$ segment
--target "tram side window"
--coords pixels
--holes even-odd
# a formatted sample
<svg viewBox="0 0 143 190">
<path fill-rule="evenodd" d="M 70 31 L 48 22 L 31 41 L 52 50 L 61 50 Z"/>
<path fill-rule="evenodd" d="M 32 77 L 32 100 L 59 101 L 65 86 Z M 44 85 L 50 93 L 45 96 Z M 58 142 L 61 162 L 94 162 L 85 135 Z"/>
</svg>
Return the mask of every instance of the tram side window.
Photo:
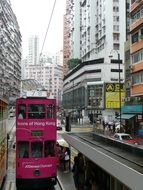
<svg viewBox="0 0 143 190">
<path fill-rule="evenodd" d="M 18 144 L 18 157 L 21 158 L 29 158 L 29 142 L 25 141 L 19 141 Z"/>
<path fill-rule="evenodd" d="M 52 156 L 50 157 L 55 156 L 55 150 L 54 149 L 55 145 L 54 141 L 45 141 L 44 147 L 45 157 Z"/>
<path fill-rule="evenodd" d="M 47 118 L 55 118 L 56 116 L 56 110 L 54 105 L 50 104 L 51 105 L 47 105 Z"/>
<path fill-rule="evenodd" d="M 25 119 L 26 117 L 26 105 L 25 104 L 21 104 L 19 105 L 18 106 L 18 119 Z"/>
<path fill-rule="evenodd" d="M 43 147 L 43 143 L 41 142 L 32 142 L 31 145 L 32 153 L 32 157 L 35 158 L 41 158 L 42 156 Z"/>
<path fill-rule="evenodd" d="M 35 104 L 32 104 L 28 105 L 28 118 L 31 119 L 44 119 L 45 117 L 45 105 L 41 104 L 33 105 Z"/>
</svg>

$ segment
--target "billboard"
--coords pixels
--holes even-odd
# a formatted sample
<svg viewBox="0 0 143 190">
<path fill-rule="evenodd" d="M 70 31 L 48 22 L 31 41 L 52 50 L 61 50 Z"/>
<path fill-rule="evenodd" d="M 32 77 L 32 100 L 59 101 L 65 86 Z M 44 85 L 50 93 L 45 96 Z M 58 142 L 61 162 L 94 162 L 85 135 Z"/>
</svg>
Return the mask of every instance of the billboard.
<svg viewBox="0 0 143 190">
<path fill-rule="evenodd" d="M 114 83 L 106 83 L 105 88 L 105 106 L 107 109 L 110 108 L 108 109 L 112 108 L 110 109 L 118 108 L 116 109 L 120 108 L 120 93 L 121 95 L 121 108 L 124 104 L 125 93 L 124 90 L 124 84 Z"/>
</svg>

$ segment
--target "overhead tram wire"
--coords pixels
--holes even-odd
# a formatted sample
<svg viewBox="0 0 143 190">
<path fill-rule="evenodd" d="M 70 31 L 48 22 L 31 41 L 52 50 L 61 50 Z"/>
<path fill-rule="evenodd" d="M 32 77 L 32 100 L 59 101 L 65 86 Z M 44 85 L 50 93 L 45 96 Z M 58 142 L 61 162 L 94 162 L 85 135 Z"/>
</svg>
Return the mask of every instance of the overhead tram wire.
<svg viewBox="0 0 143 190">
<path fill-rule="evenodd" d="M 42 46 L 42 47 L 40 54 L 41 57 L 43 50 L 45 43 L 47 35 L 50 25 L 54 11 L 56 3 L 56 0 L 55 0 L 53 6 L 50 18 L 46 32 Z"/>
<path fill-rule="evenodd" d="M 44 47 L 46 39 L 49 29 L 51 22 L 54 11 L 56 3 L 56 0 L 55 0 L 53 6 L 52 10 L 49 21 L 48 25 L 44 39 L 41 50 L 39 57 L 40 73 L 40 83 L 42 84 L 41 80 L 42 82 L 42 64 L 40 64 L 40 58 L 41 58 Z"/>
</svg>

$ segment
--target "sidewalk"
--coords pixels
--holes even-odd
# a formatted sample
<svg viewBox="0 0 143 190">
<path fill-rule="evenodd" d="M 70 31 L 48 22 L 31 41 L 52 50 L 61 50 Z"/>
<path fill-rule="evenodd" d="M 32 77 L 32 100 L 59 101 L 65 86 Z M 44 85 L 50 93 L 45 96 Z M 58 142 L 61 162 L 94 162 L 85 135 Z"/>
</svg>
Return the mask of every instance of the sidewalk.
<svg viewBox="0 0 143 190">
<path fill-rule="evenodd" d="M 58 176 L 60 183 L 61 185 L 62 183 L 63 190 L 76 190 L 74 183 L 73 176 L 73 174 L 71 170 L 69 173 L 65 173 L 59 169 L 58 172 Z"/>
<path fill-rule="evenodd" d="M 9 135 L 12 131 L 14 126 L 15 126 L 16 118 L 14 117 L 12 118 L 8 118 L 6 121 L 6 125 L 7 133 L 9 133 Z"/>
</svg>

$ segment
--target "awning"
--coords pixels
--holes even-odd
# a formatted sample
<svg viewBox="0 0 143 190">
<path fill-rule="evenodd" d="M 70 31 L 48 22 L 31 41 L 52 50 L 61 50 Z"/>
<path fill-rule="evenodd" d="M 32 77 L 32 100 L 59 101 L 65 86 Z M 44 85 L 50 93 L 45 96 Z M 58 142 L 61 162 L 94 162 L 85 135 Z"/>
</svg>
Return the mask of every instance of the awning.
<svg viewBox="0 0 143 190">
<path fill-rule="evenodd" d="M 127 120 L 134 117 L 136 115 L 134 114 L 121 114 L 121 119 Z M 120 116 L 118 116 L 117 119 L 120 119 Z"/>
</svg>

